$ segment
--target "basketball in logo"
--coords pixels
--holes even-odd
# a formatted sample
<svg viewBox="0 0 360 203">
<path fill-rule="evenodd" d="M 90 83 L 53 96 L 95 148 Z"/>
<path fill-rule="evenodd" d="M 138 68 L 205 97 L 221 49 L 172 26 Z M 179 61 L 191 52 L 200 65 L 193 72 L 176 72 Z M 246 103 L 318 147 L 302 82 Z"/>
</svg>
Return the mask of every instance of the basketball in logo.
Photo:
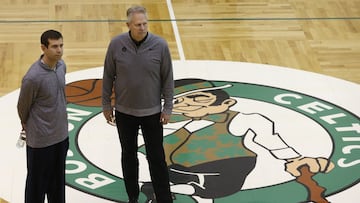
<svg viewBox="0 0 360 203">
<path fill-rule="evenodd" d="M 86 80 L 77 81 L 67 84 L 66 86 L 65 93 L 66 91 L 66 96 L 68 103 L 71 103 L 86 106 L 101 106 L 102 79 L 88 79 Z M 113 94 L 112 99 L 114 102 L 114 96 Z"/>
</svg>

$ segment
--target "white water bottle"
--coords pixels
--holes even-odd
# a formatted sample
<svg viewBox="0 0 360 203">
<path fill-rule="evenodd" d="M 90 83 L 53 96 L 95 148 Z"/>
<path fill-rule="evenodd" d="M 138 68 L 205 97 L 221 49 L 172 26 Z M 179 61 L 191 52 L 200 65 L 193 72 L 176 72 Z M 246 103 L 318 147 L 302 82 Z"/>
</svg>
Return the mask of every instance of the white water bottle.
<svg viewBox="0 0 360 203">
<path fill-rule="evenodd" d="M 19 137 L 16 144 L 17 148 L 21 148 L 25 145 L 26 141 L 26 134 L 25 130 L 22 130 L 20 133 Z"/>
</svg>

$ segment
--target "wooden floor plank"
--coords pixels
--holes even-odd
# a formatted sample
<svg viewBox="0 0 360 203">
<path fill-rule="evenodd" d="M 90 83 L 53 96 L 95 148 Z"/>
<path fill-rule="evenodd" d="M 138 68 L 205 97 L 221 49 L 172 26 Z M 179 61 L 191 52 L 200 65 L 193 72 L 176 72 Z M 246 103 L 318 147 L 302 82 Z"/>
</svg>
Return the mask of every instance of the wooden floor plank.
<svg viewBox="0 0 360 203">
<path fill-rule="evenodd" d="M 265 0 L 257 1 L 247 0 L 243 1 L 231 0 L 224 1 L 214 0 L 173 0 L 172 2 L 184 54 L 186 60 L 219 60 L 249 62 L 282 66 L 314 72 L 335 77 L 360 84 L 360 13 L 359 0 L 320 0 L 316 1 L 296 0 Z M 161 35 L 168 41 L 173 60 L 179 60 L 181 55 L 172 25 L 173 20 L 169 14 L 167 5 L 165 0 L 158 0 L 154 1 L 142 0 L 133 1 L 127 0 L 77 0 L 55 0 L 51 1 L 39 0 L 3 0 L 0 9 L 0 97 L 18 88 L 22 77 L 29 67 L 41 54 L 39 39 L 41 33 L 47 29 L 58 29 L 63 33 L 65 46 L 64 58 L 68 66 L 69 72 L 95 67 L 102 66 L 107 46 L 111 38 L 120 33 L 127 31 L 125 13 L 127 8 L 134 4 L 141 4 L 147 7 L 149 14 L 149 28 L 151 32 Z"/>
</svg>

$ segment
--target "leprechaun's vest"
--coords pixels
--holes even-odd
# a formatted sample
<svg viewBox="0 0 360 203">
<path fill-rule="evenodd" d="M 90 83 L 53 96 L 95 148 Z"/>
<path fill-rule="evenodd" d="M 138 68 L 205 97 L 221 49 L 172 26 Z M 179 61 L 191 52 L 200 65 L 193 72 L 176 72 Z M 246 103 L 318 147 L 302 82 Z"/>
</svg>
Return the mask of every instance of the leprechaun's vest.
<svg viewBox="0 0 360 203">
<path fill-rule="evenodd" d="M 243 143 L 243 136 L 233 136 L 228 130 L 229 124 L 238 113 L 239 112 L 227 111 L 226 113 L 209 115 L 208 118 L 201 118 L 201 120 L 210 120 L 216 123 L 191 133 L 183 127 L 174 133 L 164 138 L 164 146 L 167 164 L 169 165 L 174 164 L 179 164 L 188 167 L 201 164 L 225 159 L 241 157 L 254 157 L 257 155 L 246 148 Z M 176 116 L 174 116 L 175 120 Z"/>
</svg>

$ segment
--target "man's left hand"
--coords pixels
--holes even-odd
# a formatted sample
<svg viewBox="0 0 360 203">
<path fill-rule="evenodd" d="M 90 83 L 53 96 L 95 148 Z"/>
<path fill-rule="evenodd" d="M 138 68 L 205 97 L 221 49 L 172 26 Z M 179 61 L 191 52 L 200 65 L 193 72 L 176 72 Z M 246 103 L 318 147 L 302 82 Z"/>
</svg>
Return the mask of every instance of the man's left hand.
<svg viewBox="0 0 360 203">
<path fill-rule="evenodd" d="M 169 122 L 171 115 L 166 114 L 163 112 L 162 111 L 160 118 L 160 122 L 163 124 L 167 124 Z"/>
</svg>

